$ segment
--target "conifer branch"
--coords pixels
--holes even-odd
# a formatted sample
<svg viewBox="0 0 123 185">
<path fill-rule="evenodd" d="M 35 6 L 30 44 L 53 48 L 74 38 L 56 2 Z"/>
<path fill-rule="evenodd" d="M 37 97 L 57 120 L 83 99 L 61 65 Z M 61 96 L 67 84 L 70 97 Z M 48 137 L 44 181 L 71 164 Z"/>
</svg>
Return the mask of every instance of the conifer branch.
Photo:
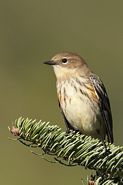
<svg viewBox="0 0 123 185">
<path fill-rule="evenodd" d="M 95 184 L 109 185 L 119 184 L 123 184 L 123 146 L 114 146 L 116 145 L 106 143 L 107 149 L 108 149 L 106 152 L 104 145 L 98 139 L 94 139 L 88 136 L 82 135 L 73 131 L 69 133 L 63 132 L 62 129 L 55 125 L 50 125 L 50 123 L 39 121 L 29 119 L 19 118 L 15 122 L 10 130 L 13 135 L 17 136 L 17 140 L 27 146 L 32 147 L 38 147 L 42 149 L 44 153 L 50 155 L 54 156 L 54 159 L 62 164 L 69 166 L 74 166 L 78 165 L 83 166 L 86 168 L 95 170 L 96 174 L 94 180 Z"/>
</svg>

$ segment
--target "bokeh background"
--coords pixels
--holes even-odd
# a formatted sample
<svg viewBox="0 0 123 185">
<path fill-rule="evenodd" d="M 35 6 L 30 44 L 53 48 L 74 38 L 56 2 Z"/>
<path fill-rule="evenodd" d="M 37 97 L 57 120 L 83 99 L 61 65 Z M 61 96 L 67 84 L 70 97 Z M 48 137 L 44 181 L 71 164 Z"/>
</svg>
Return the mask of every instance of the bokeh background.
<svg viewBox="0 0 123 185">
<path fill-rule="evenodd" d="M 38 184 L 55 185 L 82 184 L 81 181 L 82 178 L 86 179 L 87 171 L 81 167 L 76 167 L 72 168 L 63 166 L 58 164 L 51 164 L 32 154 L 29 149 L 17 142 L 12 141 L 7 138 L 11 136 L 7 128 L 17 118 L 21 116 L 39 120 L 49 121 L 53 124 L 57 124 L 65 129 L 60 111 L 58 107 L 55 85 L 55 77 L 53 71 L 50 67 L 43 65 L 43 61 L 50 59 L 55 53 L 63 51 L 71 51 L 76 52 L 84 57 L 93 70 L 101 77 L 105 84 L 110 97 L 114 123 L 114 130 L 115 144 L 119 145 L 123 144 L 122 136 L 123 130 L 122 118 L 123 110 L 123 98 L 122 94 L 123 90 L 123 10 L 123 1 L 107 0 L 102 1 L 94 0 L 78 0 L 74 1 L 68 0 L 11 0 L 0 0 L 0 87 L 0 150 L 0 183 L 3 185 L 16 185 L 27 184 L 31 185 Z"/>
</svg>

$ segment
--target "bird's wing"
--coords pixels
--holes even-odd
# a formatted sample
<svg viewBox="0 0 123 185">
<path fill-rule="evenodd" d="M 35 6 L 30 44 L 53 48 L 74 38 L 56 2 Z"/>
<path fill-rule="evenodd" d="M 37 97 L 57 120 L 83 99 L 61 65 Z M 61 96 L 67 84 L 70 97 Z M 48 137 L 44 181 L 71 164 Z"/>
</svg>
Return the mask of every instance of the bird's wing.
<svg viewBox="0 0 123 185">
<path fill-rule="evenodd" d="M 103 120 L 105 124 L 107 137 L 108 138 L 108 142 L 113 143 L 113 124 L 111 111 L 109 99 L 105 88 L 102 82 L 97 75 L 93 74 L 91 74 L 90 77 L 91 82 L 99 98 L 100 106 L 100 108 Z"/>
</svg>

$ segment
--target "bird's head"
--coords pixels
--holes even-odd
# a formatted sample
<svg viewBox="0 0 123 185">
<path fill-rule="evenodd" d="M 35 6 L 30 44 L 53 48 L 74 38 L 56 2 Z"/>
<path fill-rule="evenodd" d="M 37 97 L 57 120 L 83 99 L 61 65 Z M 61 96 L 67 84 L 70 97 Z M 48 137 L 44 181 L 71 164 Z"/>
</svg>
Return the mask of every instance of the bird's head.
<svg viewBox="0 0 123 185">
<path fill-rule="evenodd" d="M 44 62 L 44 64 L 52 65 L 54 69 L 55 74 L 57 79 L 64 79 L 69 77 L 74 76 L 78 73 L 81 72 L 81 76 L 82 75 L 87 71 L 86 67 L 87 69 L 87 65 L 86 63 L 82 57 L 78 55 L 73 53 L 69 53 L 65 52 L 66 53 L 61 53 L 57 54 L 53 57 L 52 58 L 51 60 Z"/>
</svg>

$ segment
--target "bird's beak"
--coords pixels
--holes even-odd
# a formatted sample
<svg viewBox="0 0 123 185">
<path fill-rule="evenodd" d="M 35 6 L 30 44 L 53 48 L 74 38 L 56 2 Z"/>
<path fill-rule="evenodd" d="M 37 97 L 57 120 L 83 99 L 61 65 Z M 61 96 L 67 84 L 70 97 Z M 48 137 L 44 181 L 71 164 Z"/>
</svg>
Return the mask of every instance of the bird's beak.
<svg viewBox="0 0 123 185">
<path fill-rule="evenodd" d="M 45 61 L 44 64 L 51 65 L 57 65 L 55 64 L 57 63 L 52 60 L 48 61 Z"/>
</svg>

